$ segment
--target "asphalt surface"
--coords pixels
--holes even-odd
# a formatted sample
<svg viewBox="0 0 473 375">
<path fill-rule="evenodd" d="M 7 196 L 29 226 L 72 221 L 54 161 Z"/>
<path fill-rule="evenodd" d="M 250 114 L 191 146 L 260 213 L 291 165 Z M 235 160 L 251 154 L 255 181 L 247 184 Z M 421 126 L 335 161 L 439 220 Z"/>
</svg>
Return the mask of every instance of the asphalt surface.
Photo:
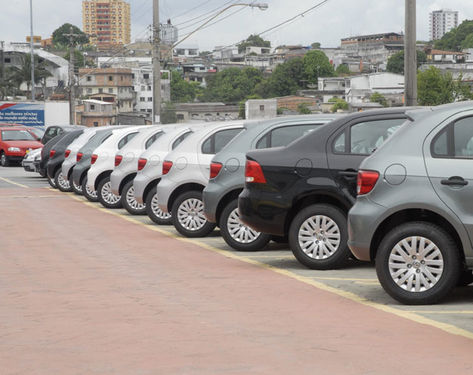
<svg viewBox="0 0 473 375">
<path fill-rule="evenodd" d="M 0 168 L 0 229 L 3 245 L 0 249 L 0 355 L 0 374 L 221 374 L 390 374 L 426 372 L 434 373 L 473 374 L 473 286 L 456 289 L 448 299 L 435 306 L 403 306 L 392 300 L 379 285 L 372 265 L 353 261 L 347 269 L 331 271 L 307 270 L 296 261 L 286 245 L 272 244 L 265 250 L 252 253 L 241 253 L 231 250 L 215 231 L 211 236 L 201 239 L 182 239 L 173 228 L 156 226 L 145 216 L 131 216 L 124 210 L 107 210 L 76 195 L 50 189 L 46 180 L 17 168 Z"/>
</svg>

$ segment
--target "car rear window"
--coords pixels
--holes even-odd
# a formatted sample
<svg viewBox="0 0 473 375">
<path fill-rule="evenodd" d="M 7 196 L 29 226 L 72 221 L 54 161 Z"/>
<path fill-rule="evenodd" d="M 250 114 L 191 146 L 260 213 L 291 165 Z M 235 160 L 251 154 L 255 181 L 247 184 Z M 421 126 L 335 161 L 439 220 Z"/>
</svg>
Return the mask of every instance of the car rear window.
<svg viewBox="0 0 473 375">
<path fill-rule="evenodd" d="M 35 139 L 32 135 L 31 133 L 26 130 L 3 130 L 2 133 L 2 140 L 5 141 L 34 141 Z"/>
<path fill-rule="evenodd" d="M 172 145 L 172 150 L 173 150 L 181 143 L 191 134 L 194 133 L 191 131 L 189 131 L 183 134 L 174 141 Z"/>
<path fill-rule="evenodd" d="M 302 125 L 296 125 L 280 127 L 272 130 L 262 137 L 257 143 L 256 148 L 259 149 L 275 147 L 285 146 L 299 138 L 305 135 L 321 124 L 304 124 Z"/>
<path fill-rule="evenodd" d="M 160 131 L 154 134 L 146 141 L 145 145 L 145 149 L 148 149 L 163 133 L 164 132 Z"/>
</svg>

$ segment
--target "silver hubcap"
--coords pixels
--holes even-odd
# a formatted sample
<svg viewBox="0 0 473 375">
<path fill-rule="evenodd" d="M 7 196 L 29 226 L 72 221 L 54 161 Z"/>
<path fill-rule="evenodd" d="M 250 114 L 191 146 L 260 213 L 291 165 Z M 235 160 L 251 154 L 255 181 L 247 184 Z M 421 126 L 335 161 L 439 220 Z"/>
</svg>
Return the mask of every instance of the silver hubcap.
<svg viewBox="0 0 473 375">
<path fill-rule="evenodd" d="M 159 207 L 158 202 L 158 198 L 157 194 L 154 194 L 151 201 L 151 208 L 154 214 L 160 219 L 166 220 L 171 218 L 171 214 L 163 212 Z"/>
<path fill-rule="evenodd" d="M 191 198 L 182 202 L 178 209 L 178 220 L 182 227 L 190 231 L 197 231 L 203 228 L 207 221 L 203 213 L 203 203 L 200 199 Z"/>
<path fill-rule="evenodd" d="M 260 237 L 261 233 L 253 230 L 247 226 L 242 223 L 239 218 L 238 210 L 236 207 L 231 213 L 228 218 L 227 223 L 227 228 L 230 235 L 234 240 L 240 243 L 250 243 L 256 241 Z"/>
<path fill-rule="evenodd" d="M 298 237 L 299 245 L 306 255 L 311 258 L 320 260 L 328 258 L 335 254 L 339 248 L 341 235 L 338 225 L 329 217 L 322 215 L 317 215 L 309 218 L 303 222 L 299 230 Z"/>
<path fill-rule="evenodd" d="M 440 279 L 442 275 L 444 267 L 444 261 L 441 253 L 436 244 L 426 238 L 418 236 L 406 238 L 397 243 L 391 251 L 389 258 L 389 271 L 392 279 L 399 287 L 409 292 L 423 292 L 430 289 L 435 286 Z"/>
<path fill-rule="evenodd" d="M 6 157 L 3 153 L 1 156 L 1 163 L 3 166 L 6 162 Z"/>
<path fill-rule="evenodd" d="M 81 192 L 82 192 L 82 186 L 78 185 L 73 181 L 72 182 L 72 183 L 74 187 L 75 190 Z"/>
<path fill-rule="evenodd" d="M 65 189 L 69 189 L 70 188 L 70 184 L 68 180 L 66 180 L 61 172 L 58 176 L 58 182 L 61 187 Z"/>
<path fill-rule="evenodd" d="M 143 204 L 139 204 L 136 200 L 134 196 L 134 187 L 132 187 L 128 189 L 128 190 L 125 197 L 126 197 L 126 201 L 128 205 L 132 208 L 137 210 L 141 210 L 145 209 L 145 205 Z"/>
<path fill-rule="evenodd" d="M 52 186 L 56 187 L 56 184 L 53 178 L 52 180 L 48 175 L 48 178 L 47 176 L 48 180 Z"/>
<path fill-rule="evenodd" d="M 86 184 L 86 191 L 87 195 L 93 198 L 97 198 L 97 192 L 95 190 L 91 190 Z"/>
<path fill-rule="evenodd" d="M 112 193 L 111 189 L 111 185 L 110 181 L 103 185 L 101 192 L 101 195 L 104 201 L 109 204 L 115 204 L 119 202 L 120 198 L 120 196 L 118 196 Z"/>
</svg>

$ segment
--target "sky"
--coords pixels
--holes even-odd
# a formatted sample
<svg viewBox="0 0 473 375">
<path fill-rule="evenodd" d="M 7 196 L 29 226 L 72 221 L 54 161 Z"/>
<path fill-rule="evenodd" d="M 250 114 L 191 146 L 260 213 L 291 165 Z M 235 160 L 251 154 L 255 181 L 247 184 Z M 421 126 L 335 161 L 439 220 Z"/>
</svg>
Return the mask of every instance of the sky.
<svg viewBox="0 0 473 375">
<path fill-rule="evenodd" d="M 271 41 L 272 45 L 295 44 L 309 45 L 314 42 L 320 42 L 323 47 L 336 47 L 340 45 L 340 39 L 349 36 L 389 32 L 400 32 L 404 30 L 404 0 L 329 0 L 326 4 L 285 26 L 261 36 Z M 214 46 L 235 44 L 251 34 L 259 33 L 288 19 L 321 2 L 321 0 L 266 0 L 269 9 L 263 11 L 246 7 L 233 7 L 214 20 L 215 24 L 199 30 L 180 46 L 196 46 L 201 50 L 212 50 Z M 160 16 L 162 23 L 171 18 L 172 23 L 179 26 L 180 39 L 206 22 L 198 17 L 205 14 L 209 17 L 233 2 L 252 2 L 253 0 L 244 1 L 228 0 L 160 0 Z M 56 28 L 67 22 L 82 27 L 81 0 L 33 0 L 34 34 L 49 37 Z M 0 41 L 24 41 L 30 29 L 29 20 L 29 0 L 2 0 L 2 10 L 0 14 Z M 460 22 L 465 19 L 473 19 L 473 8 L 470 0 L 417 0 L 417 40 L 428 40 L 429 11 L 440 9 L 450 9 L 459 11 Z M 131 4 L 132 22 L 132 39 L 149 37 L 149 26 L 152 21 L 152 0 L 128 0 Z"/>
</svg>

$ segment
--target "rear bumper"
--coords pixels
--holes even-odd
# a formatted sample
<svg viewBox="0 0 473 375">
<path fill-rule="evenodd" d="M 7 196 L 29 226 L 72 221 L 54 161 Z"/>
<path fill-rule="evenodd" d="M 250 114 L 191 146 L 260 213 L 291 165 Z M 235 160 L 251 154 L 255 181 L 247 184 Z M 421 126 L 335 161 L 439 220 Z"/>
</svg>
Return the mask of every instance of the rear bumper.
<svg viewBox="0 0 473 375">
<path fill-rule="evenodd" d="M 220 202 L 222 198 L 225 194 L 224 194 L 221 186 L 215 183 L 209 183 L 203 192 L 204 215 L 208 221 L 212 223 L 216 223 L 217 219 L 217 209 Z"/>
<path fill-rule="evenodd" d="M 148 186 L 153 180 L 153 179 L 143 173 L 138 173 L 134 179 L 133 182 L 134 192 L 134 196 L 137 202 L 144 205 L 146 197 L 144 195 L 145 191 Z"/>
<path fill-rule="evenodd" d="M 364 261 L 371 261 L 371 242 L 381 220 L 382 215 L 386 212 L 386 208 L 373 202 L 366 197 L 359 197 L 354 205 L 349 212 L 348 219 L 348 245 L 354 256 L 358 259 Z"/>
<path fill-rule="evenodd" d="M 262 191 L 252 190 L 251 192 L 245 188 L 239 196 L 238 203 L 238 207 L 241 221 L 253 229 L 263 233 L 279 236 L 286 236 L 285 223 L 288 211 L 287 203 L 280 199 L 274 197 L 274 195 Z"/>
<path fill-rule="evenodd" d="M 170 198 L 172 194 L 177 187 L 175 182 L 169 179 L 163 178 L 157 186 L 157 193 L 158 205 L 161 210 L 166 213 L 170 213 L 173 207 L 168 207 Z"/>
<path fill-rule="evenodd" d="M 122 173 L 115 173 L 115 171 L 110 175 L 111 189 L 114 195 L 120 195 L 119 188 L 124 176 Z"/>
</svg>

